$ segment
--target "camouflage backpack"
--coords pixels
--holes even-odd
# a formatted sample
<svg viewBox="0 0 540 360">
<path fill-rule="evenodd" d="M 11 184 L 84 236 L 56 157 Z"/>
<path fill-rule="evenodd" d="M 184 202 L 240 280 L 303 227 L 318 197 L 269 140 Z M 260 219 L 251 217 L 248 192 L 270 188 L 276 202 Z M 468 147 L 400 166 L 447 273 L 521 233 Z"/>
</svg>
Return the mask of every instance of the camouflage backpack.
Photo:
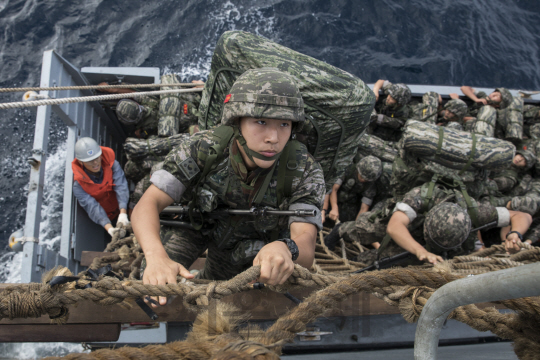
<svg viewBox="0 0 540 360">
<path fill-rule="evenodd" d="M 224 99 L 238 76 L 250 69 L 267 67 L 276 68 L 291 75 L 298 86 L 303 98 L 306 123 L 298 138 L 305 143 L 309 151 L 320 164 L 323 169 L 328 191 L 334 182 L 343 175 L 346 169 L 352 162 L 357 150 L 359 138 L 369 124 L 370 115 L 375 103 L 375 95 L 362 80 L 340 69 L 308 56 L 299 53 L 259 36 L 241 31 L 229 31 L 224 33 L 218 41 L 213 55 L 210 73 L 202 95 L 199 110 L 199 126 L 201 130 L 214 128 L 220 122 Z"/>
</svg>

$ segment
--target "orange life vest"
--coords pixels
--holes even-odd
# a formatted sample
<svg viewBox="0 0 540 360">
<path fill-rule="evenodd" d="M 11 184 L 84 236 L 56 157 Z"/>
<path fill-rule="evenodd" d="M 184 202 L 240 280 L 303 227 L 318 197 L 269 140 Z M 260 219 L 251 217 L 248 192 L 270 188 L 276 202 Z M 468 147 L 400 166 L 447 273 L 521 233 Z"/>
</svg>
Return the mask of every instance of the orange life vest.
<svg viewBox="0 0 540 360">
<path fill-rule="evenodd" d="M 112 168 L 115 160 L 115 152 L 110 148 L 101 146 L 102 153 L 101 164 L 103 171 L 103 180 L 101 184 L 97 184 L 92 181 L 79 163 L 77 159 L 74 159 L 72 163 L 72 168 L 74 176 L 74 180 L 80 184 L 84 191 L 96 199 L 106 212 L 109 219 L 113 220 L 120 214 L 119 206 L 114 189 L 113 176 Z"/>
</svg>

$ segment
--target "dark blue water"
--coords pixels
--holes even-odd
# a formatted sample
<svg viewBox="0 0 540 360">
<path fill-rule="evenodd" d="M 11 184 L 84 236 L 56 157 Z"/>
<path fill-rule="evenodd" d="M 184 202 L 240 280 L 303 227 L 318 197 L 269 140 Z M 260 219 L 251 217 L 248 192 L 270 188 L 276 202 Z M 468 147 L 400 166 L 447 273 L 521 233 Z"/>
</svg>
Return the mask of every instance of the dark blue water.
<svg viewBox="0 0 540 360">
<path fill-rule="evenodd" d="M 371 83 L 381 78 L 413 84 L 466 85 L 488 87 L 502 86 L 517 89 L 540 90 L 540 2 L 536 0 L 523 1 L 499 0 L 382 0 L 376 1 L 354 0 L 244 0 L 240 1 L 188 0 L 181 1 L 101 0 L 0 0 L 0 87 L 39 86 L 42 52 L 53 48 L 76 66 L 145 66 L 160 67 L 163 71 L 179 73 L 185 81 L 206 78 L 215 42 L 225 30 L 244 30 L 259 34 L 301 52 L 335 65 Z M 14 230 L 23 226 L 29 168 L 25 161 L 32 149 L 35 109 L 0 111 L 0 172 L 0 254 L 4 252 L 9 234 Z M 49 231 L 47 236 L 54 237 L 58 226 L 52 221 L 60 210 L 61 191 L 54 191 L 63 175 L 61 166 L 56 166 L 57 174 L 48 175 L 46 207 Z M 65 134 L 61 120 L 52 119 L 50 154 L 61 158 L 61 147 Z M 0 102 L 18 101 L 22 93 L 0 95 Z M 0 281 L 6 278 L 0 263 Z M 3 256 L 4 262 L 10 261 L 10 257 Z"/>
</svg>

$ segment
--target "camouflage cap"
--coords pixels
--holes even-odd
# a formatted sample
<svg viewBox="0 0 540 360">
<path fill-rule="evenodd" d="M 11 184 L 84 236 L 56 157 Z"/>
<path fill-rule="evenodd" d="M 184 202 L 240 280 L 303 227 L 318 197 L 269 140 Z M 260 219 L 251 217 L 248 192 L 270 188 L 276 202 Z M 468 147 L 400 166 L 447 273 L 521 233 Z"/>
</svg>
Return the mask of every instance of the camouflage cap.
<svg viewBox="0 0 540 360">
<path fill-rule="evenodd" d="M 288 120 L 302 124 L 305 120 L 304 115 L 304 105 L 302 97 L 297 85 L 292 76 L 275 68 L 260 68 L 247 70 L 234 83 L 224 101 L 224 105 L 222 115 L 222 124 L 227 125 L 232 125 L 234 120 L 244 116 L 256 118 L 262 118 Z"/>
<path fill-rule="evenodd" d="M 507 107 L 512 103 L 513 99 L 513 97 L 509 90 L 505 88 L 499 87 L 501 88 L 497 88 L 494 90 L 498 92 L 501 94 L 501 98 L 500 109 L 503 109 Z"/>
<path fill-rule="evenodd" d="M 451 112 L 455 115 L 461 120 L 466 114 L 468 109 L 466 104 L 463 100 L 459 99 L 452 99 L 445 104 L 444 109 L 445 109 Z"/>
<path fill-rule="evenodd" d="M 444 202 L 432 208 L 427 214 L 424 223 L 424 236 L 426 241 L 430 246 L 434 246 L 444 250 L 448 250 L 453 249 L 461 245 L 468 238 L 472 225 L 471 220 L 466 210 L 454 203 Z"/>
<path fill-rule="evenodd" d="M 411 97 L 411 91 L 409 87 L 405 84 L 401 83 L 397 83 L 399 84 L 394 84 L 390 85 L 386 91 L 386 92 L 394 98 L 399 105 L 405 105 L 410 101 Z"/>
<path fill-rule="evenodd" d="M 370 155 L 360 160 L 357 164 L 356 167 L 359 174 L 365 181 L 370 182 L 377 180 L 380 176 L 382 172 L 382 163 L 380 159 L 374 156 Z"/>
<path fill-rule="evenodd" d="M 523 156 L 526 162 L 524 169 L 527 170 L 531 169 L 536 163 L 537 159 L 535 155 L 531 151 L 527 150 L 523 150 L 521 149 L 516 151 L 516 154 L 519 154 Z"/>
<path fill-rule="evenodd" d="M 143 106 L 138 104 L 136 101 L 129 99 L 121 99 L 117 104 L 116 109 L 116 113 L 119 120 L 123 123 L 127 125 L 135 125 L 143 118 L 145 110 Z"/>
</svg>

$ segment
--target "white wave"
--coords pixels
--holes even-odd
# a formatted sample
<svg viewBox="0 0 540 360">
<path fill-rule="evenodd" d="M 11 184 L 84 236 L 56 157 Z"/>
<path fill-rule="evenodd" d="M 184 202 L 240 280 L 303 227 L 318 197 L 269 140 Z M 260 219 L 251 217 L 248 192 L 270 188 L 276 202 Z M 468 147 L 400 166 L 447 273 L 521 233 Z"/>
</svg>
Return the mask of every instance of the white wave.
<svg viewBox="0 0 540 360">
<path fill-rule="evenodd" d="M 55 152 L 48 156 L 45 164 L 46 168 L 43 201 L 41 212 L 42 218 L 40 225 L 40 243 L 51 249 L 57 248 L 60 240 L 61 223 L 62 219 L 63 186 L 66 161 L 66 144 L 64 140 Z M 82 345 L 71 343 L 6 343 L 0 345 L 0 358 L 5 357 L 13 359 L 32 359 L 50 356 L 63 356 L 75 352 L 84 352 Z M 8 253 L 0 256 L 0 279 L 5 279 L 5 283 L 21 283 L 22 253 Z M 23 162 L 22 158 L 16 158 L 9 161 L 11 166 L 15 169 L 19 163 Z M 20 166 L 26 168 L 28 166 Z"/>
</svg>

